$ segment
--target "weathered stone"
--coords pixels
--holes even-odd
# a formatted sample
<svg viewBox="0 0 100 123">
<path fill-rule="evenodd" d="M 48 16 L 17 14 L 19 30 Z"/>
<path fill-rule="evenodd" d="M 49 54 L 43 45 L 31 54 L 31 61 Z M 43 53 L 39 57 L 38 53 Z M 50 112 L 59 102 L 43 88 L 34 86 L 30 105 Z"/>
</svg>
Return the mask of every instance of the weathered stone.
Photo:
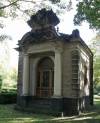
<svg viewBox="0 0 100 123">
<path fill-rule="evenodd" d="M 19 48 L 16 49 L 19 50 L 19 56 L 18 79 L 18 99 L 17 104 L 20 109 L 25 110 L 36 112 L 46 113 L 50 113 L 56 115 L 62 114 L 65 115 L 75 115 L 87 108 L 90 104 L 93 104 L 93 57 L 92 53 L 88 47 L 85 43 L 81 38 L 78 30 L 74 30 L 71 35 L 64 34 L 56 32 L 55 28 L 54 26 L 59 22 L 56 16 L 51 10 L 47 11 L 44 9 L 36 13 L 36 15 L 32 16 L 29 22 L 30 26 L 33 27 L 31 31 L 25 34 L 19 42 Z M 50 59 L 53 63 L 54 67 L 52 72 L 51 69 L 47 70 L 47 69 L 43 71 L 42 69 L 40 70 L 39 66 L 38 66 L 41 61 L 42 60 L 46 58 Z M 29 55 L 28 56 L 27 63 L 29 67 L 26 71 L 29 76 L 26 75 L 24 69 L 25 71 L 25 54 Z M 39 87 L 43 91 L 37 91 L 38 86 L 37 85 L 39 79 Z M 45 78 L 46 86 L 48 87 L 44 87 L 43 85 L 44 78 Z M 46 77 L 43 78 L 43 73 L 44 75 L 45 71 L 50 71 L 46 73 Z M 23 92 L 27 92 L 27 95 L 23 95 Z M 40 21 L 41 19 L 44 19 L 40 22 Z M 23 90 L 23 86 L 25 86 L 24 88 Z M 41 86 L 43 86 L 43 87 L 42 89 Z M 38 75 L 41 74 L 41 76 Z M 41 73 L 42 70 L 42 75 Z"/>
<path fill-rule="evenodd" d="M 59 23 L 59 20 L 55 13 L 51 10 L 46 11 L 48 10 L 44 9 L 41 9 L 43 10 L 39 10 L 36 14 L 31 16 L 31 18 L 28 22 L 28 24 L 32 29 L 33 27 L 33 31 L 35 29 L 47 27 L 52 25 L 55 26 Z"/>
</svg>

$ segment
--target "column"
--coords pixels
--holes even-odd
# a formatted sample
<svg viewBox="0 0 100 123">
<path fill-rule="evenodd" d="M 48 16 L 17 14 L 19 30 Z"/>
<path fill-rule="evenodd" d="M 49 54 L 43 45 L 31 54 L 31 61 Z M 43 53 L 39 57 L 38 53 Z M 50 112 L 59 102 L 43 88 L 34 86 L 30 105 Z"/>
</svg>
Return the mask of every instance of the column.
<svg viewBox="0 0 100 123">
<path fill-rule="evenodd" d="M 30 58 L 30 95 L 33 96 L 35 95 L 36 83 L 36 61 L 33 57 L 31 60 Z"/>
<path fill-rule="evenodd" d="M 23 66 L 23 95 L 26 96 L 28 95 L 29 85 L 29 58 L 28 54 L 26 54 L 24 55 Z"/>
<path fill-rule="evenodd" d="M 60 97 L 61 96 L 62 84 L 61 85 L 62 81 L 62 70 L 61 65 L 62 67 L 61 63 L 61 59 L 62 61 L 61 56 L 61 52 L 57 51 L 55 53 L 55 62 L 54 75 L 54 97 Z"/>
</svg>

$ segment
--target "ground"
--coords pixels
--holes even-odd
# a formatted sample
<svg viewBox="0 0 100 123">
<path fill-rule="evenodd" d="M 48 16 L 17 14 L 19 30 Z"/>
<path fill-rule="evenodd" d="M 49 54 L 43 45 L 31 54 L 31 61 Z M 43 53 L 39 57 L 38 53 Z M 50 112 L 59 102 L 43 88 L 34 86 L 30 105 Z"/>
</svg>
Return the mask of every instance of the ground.
<svg viewBox="0 0 100 123">
<path fill-rule="evenodd" d="M 96 97 L 95 100 L 94 107 L 93 107 L 88 111 L 84 113 L 83 112 L 80 116 L 64 117 L 55 117 L 41 114 L 25 113 L 26 112 L 22 113 L 24 112 L 15 111 L 13 107 L 15 106 L 13 105 L 0 105 L 0 123 L 81 123 L 79 122 L 84 123 L 100 123 L 100 97 Z"/>
</svg>

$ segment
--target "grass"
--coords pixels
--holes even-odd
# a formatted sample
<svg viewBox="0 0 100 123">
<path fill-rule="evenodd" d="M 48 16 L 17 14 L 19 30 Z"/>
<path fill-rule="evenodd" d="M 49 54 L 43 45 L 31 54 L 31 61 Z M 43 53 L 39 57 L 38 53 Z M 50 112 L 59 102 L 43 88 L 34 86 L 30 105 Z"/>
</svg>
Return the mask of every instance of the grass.
<svg viewBox="0 0 100 123">
<path fill-rule="evenodd" d="M 90 111 L 83 113 L 79 116 L 65 117 L 56 117 L 40 114 L 27 113 L 16 111 L 15 111 L 13 107 L 15 106 L 13 105 L 0 105 L 0 123 L 100 123 L 100 98 L 95 98 L 95 103 L 94 107 L 91 108 Z"/>
</svg>

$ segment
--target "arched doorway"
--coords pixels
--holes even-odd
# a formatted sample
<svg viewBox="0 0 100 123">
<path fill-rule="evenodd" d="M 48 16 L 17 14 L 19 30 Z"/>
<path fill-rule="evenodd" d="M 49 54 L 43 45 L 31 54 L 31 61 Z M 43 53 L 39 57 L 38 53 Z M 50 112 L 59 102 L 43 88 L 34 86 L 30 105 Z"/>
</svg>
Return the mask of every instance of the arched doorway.
<svg viewBox="0 0 100 123">
<path fill-rule="evenodd" d="M 51 58 L 47 57 L 46 57 L 42 59 L 41 59 L 38 64 L 37 69 L 37 77 L 36 92 L 36 96 L 39 97 L 49 97 L 53 95 L 54 85 L 54 63 Z"/>
</svg>

